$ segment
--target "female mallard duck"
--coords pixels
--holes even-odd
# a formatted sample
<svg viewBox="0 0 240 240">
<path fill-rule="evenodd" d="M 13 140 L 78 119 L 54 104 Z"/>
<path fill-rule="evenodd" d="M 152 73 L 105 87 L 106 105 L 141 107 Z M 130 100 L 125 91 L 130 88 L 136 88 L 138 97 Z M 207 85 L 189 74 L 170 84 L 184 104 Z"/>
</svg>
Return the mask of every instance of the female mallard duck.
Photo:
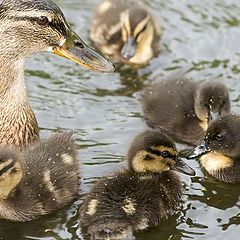
<svg viewBox="0 0 240 240">
<path fill-rule="evenodd" d="M 0 6 L 0 73 L 1 71 L 0 80 L 1 84 L 0 91 L 0 144 L 5 145 L 12 145 L 18 148 L 22 149 L 29 144 L 36 141 L 39 136 L 39 131 L 37 121 L 28 101 L 24 78 L 24 68 L 25 60 L 28 56 L 37 52 L 49 51 L 59 55 L 65 57 L 86 67 L 101 71 L 113 71 L 113 65 L 86 45 L 70 28 L 65 19 L 63 14 L 53 1 L 49 0 L 3 0 Z"/>
<path fill-rule="evenodd" d="M 104 0 L 97 9 L 90 28 L 90 38 L 98 49 L 118 62 L 127 62 L 135 64 L 145 64 L 152 58 L 158 55 L 159 51 L 159 42 L 162 31 L 158 23 L 151 14 L 147 7 L 143 3 L 139 3 L 139 1 L 125 0 Z"/>
<path fill-rule="evenodd" d="M 70 134 L 57 134 L 45 141 L 41 141 L 27 149 L 22 154 L 17 150 L 10 149 L 4 146 L 0 147 L 0 218 L 15 221 L 28 221 L 34 219 L 39 216 L 51 213 L 56 210 L 61 208 L 72 202 L 78 196 L 79 186 L 79 172 L 76 146 Z"/>
<path fill-rule="evenodd" d="M 116 174 L 99 181 L 93 188 L 86 198 L 80 210 L 80 221 L 82 229 L 87 238 L 94 239 L 132 239 L 132 232 L 150 227 L 156 226 L 172 214 L 178 205 L 181 197 L 182 187 L 180 179 L 173 170 L 184 172 L 192 175 L 195 172 L 178 157 L 174 142 L 158 130 L 147 130 L 136 137 L 131 146 L 128 153 L 128 157 L 129 169 Z"/>
<path fill-rule="evenodd" d="M 200 162 L 203 168 L 211 175 L 217 179 L 224 182 L 233 183 L 240 182 L 240 132 L 239 134 L 240 126 L 240 116 L 229 114 L 220 118 L 212 123 L 207 130 L 204 142 L 199 145 L 192 154 L 189 155 L 189 158 L 193 158 L 200 157 Z"/>
<path fill-rule="evenodd" d="M 230 101 L 227 88 L 223 84 L 216 82 L 209 82 L 197 83 L 188 79 L 180 78 L 176 78 L 164 81 L 163 81 L 156 84 L 151 87 L 144 90 L 141 101 L 142 105 L 144 118 L 149 126 L 153 128 L 160 128 L 177 141 L 194 145 L 203 139 L 209 122 L 215 119 L 220 115 L 230 112 Z"/>
</svg>

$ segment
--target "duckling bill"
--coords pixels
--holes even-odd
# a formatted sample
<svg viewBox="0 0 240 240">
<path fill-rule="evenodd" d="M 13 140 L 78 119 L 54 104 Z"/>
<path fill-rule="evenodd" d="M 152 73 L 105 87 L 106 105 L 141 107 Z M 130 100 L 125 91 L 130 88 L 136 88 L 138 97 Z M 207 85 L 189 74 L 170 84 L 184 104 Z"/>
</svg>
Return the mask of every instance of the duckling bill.
<svg viewBox="0 0 240 240">
<path fill-rule="evenodd" d="M 199 157 L 200 162 L 202 166 L 210 175 L 219 180 L 225 182 L 231 183 L 235 183 L 240 182 L 240 136 L 239 132 L 240 126 L 240 116 L 229 114 L 224 116 L 213 122 L 210 125 L 206 133 L 204 141 L 196 147 L 194 151 L 190 154 L 188 158 L 195 158 Z"/>
<path fill-rule="evenodd" d="M 217 82 L 202 82 L 198 83 L 186 78 L 180 77 L 175 77 L 175 78 L 162 81 L 147 88 L 143 92 L 141 101 L 142 105 L 144 118 L 149 126 L 153 128 L 161 128 L 164 132 L 172 137 L 176 141 L 193 145 L 197 144 L 204 139 L 204 136 L 209 124 L 220 116 L 230 112 L 230 100 L 228 90 L 224 84 Z"/>
<path fill-rule="evenodd" d="M 134 239 L 132 232 L 156 226 L 173 214 L 179 204 L 182 192 L 182 187 L 181 182 L 177 174 L 173 170 L 184 172 L 190 175 L 194 175 L 194 170 L 192 169 L 177 156 L 177 152 L 174 143 L 166 136 L 158 130 L 147 130 L 136 137 L 131 146 L 128 153 L 128 160 L 129 168 L 125 170 L 103 179 L 96 183 L 86 198 L 80 210 L 80 221 L 83 232 L 86 238 L 92 240 L 96 239 L 101 240 L 107 239 L 111 240 L 119 239 L 126 240 Z"/>
<path fill-rule="evenodd" d="M 21 153 L 16 150 L 4 147 L 0 147 L 0 219 L 3 219 L 20 222 L 30 221 L 44 215 L 49 214 L 66 206 L 77 198 L 79 190 L 79 172 L 76 146 L 71 134 L 63 133 L 65 134 L 57 134 L 47 140 L 41 141 Z"/>
</svg>

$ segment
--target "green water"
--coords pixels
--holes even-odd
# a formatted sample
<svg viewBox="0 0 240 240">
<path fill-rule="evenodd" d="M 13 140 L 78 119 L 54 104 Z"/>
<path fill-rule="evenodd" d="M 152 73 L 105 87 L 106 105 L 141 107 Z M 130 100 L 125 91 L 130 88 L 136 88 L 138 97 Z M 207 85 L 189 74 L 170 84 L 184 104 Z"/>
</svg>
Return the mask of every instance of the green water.
<svg viewBox="0 0 240 240">
<path fill-rule="evenodd" d="M 141 110 L 137 100 L 140 92 L 144 86 L 156 81 L 156 77 L 163 78 L 173 74 L 186 72 L 188 76 L 192 77 L 197 80 L 208 80 L 219 79 L 228 85 L 230 92 L 234 112 L 239 112 L 240 68 L 240 0 L 195 0 L 191 1 L 177 0 L 151 0 L 146 1 L 160 18 L 165 30 L 161 43 L 162 51 L 158 59 L 154 59 L 149 66 L 138 71 L 124 68 L 113 74 L 101 74 L 89 72 L 66 60 L 47 54 L 36 55 L 27 62 L 27 84 L 30 101 L 39 122 L 42 132 L 42 136 L 48 136 L 53 132 L 59 129 L 74 130 L 80 152 L 82 181 L 81 190 L 82 198 L 89 187 L 96 179 L 124 166 L 124 156 L 127 150 L 127 146 L 134 136 L 146 127 L 141 117 Z M 183 203 L 179 213 L 172 217 L 157 228 L 136 235 L 137 240 L 186 240 L 190 239 L 203 240 L 238 240 L 240 232 L 240 197 L 239 185 L 230 185 L 216 182 L 212 179 L 204 177 L 197 162 L 192 160 L 188 163 L 196 169 L 197 175 L 191 179 L 187 176 L 181 175 L 185 189 L 183 199 Z M 77 211 L 82 200 L 81 199 L 73 205 L 55 214 L 29 223 L 21 224 L 0 223 L 0 239 L 14 240 L 23 239 L 42 239 L 46 240 L 59 239 L 81 239 Z M 99 0 L 58 0 L 57 2 L 63 10 L 68 20 L 82 38 L 88 41 L 88 25 L 92 10 Z"/>
</svg>

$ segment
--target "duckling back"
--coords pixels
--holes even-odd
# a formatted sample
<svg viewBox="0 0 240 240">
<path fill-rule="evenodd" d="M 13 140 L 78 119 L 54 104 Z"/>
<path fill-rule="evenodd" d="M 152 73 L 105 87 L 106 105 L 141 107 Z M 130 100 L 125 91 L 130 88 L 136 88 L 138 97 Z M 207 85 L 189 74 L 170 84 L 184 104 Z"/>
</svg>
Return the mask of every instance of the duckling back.
<svg viewBox="0 0 240 240">
<path fill-rule="evenodd" d="M 150 176 L 138 174 L 132 174 L 127 171 L 102 180 L 94 186 L 90 193 L 84 201 L 80 211 L 80 218 L 82 229 L 87 238 L 102 240 L 107 239 L 111 240 L 120 239 L 124 240 L 129 239 L 134 239 L 132 233 L 134 231 L 146 229 L 146 228 L 156 226 L 162 221 L 167 219 L 171 215 L 178 205 L 182 191 L 182 187 L 179 179 L 175 173 L 171 172 L 162 173 L 161 175 L 152 175 Z"/>
<path fill-rule="evenodd" d="M 19 161 L 22 167 L 22 177 L 20 182 L 6 198 L 0 202 L 0 217 L 15 221 L 28 221 L 34 219 L 39 216 L 52 213 L 54 211 L 60 209 L 69 204 L 78 196 L 79 188 L 79 170 L 76 146 L 71 134 L 65 133 L 63 134 L 57 134 L 49 139 L 40 142 L 26 150 L 21 156 L 18 152 L 15 153 L 16 161 Z M 8 177 L 11 181 L 11 176 Z"/>
<path fill-rule="evenodd" d="M 212 115 L 219 116 L 230 111 L 230 102 L 228 92 L 226 88 L 223 84 L 215 82 L 210 82 L 198 83 L 181 77 L 179 78 L 175 78 L 160 82 L 144 90 L 141 101 L 142 105 L 144 118 L 149 126 L 153 128 L 161 128 L 166 134 L 171 136 L 176 141 L 194 145 L 203 139 Z"/>
</svg>

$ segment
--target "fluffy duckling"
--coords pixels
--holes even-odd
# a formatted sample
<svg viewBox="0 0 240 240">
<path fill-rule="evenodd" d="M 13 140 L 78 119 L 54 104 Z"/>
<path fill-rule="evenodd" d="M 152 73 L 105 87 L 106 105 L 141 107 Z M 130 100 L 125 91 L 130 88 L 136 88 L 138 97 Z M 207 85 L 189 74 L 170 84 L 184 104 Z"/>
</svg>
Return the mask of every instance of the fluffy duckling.
<svg viewBox="0 0 240 240">
<path fill-rule="evenodd" d="M 216 82 L 204 82 L 200 83 L 194 82 L 189 79 L 181 78 L 175 78 L 160 82 L 144 90 L 141 101 L 142 105 L 144 118 L 149 126 L 153 128 L 159 127 L 169 135 L 176 141 L 193 145 L 203 140 L 206 131 L 209 123 L 221 115 L 230 112 L 230 102 L 228 90 L 223 84 Z"/>
<path fill-rule="evenodd" d="M 135 64 L 145 64 L 152 58 L 158 55 L 160 47 L 159 42 L 162 31 L 158 23 L 152 15 L 145 4 L 132 0 L 105 0 L 97 7 L 90 29 L 90 38 L 98 49 L 118 62 L 127 62 Z"/>
<path fill-rule="evenodd" d="M 49 139 L 38 143 L 22 153 L 5 147 L 0 147 L 0 218 L 9 220 L 22 222 L 32 220 L 42 215 L 49 214 L 65 206 L 73 201 L 78 196 L 79 188 L 79 171 L 77 157 L 77 152 L 75 144 L 70 134 L 65 133 L 55 135 Z"/>
<path fill-rule="evenodd" d="M 197 146 L 193 153 L 187 158 L 193 158 L 200 157 L 200 162 L 203 168 L 211 175 L 217 179 L 224 182 L 233 183 L 240 182 L 240 132 L 239 134 L 240 126 L 240 116 L 229 114 L 220 118 L 212 123 L 207 130 L 204 142 Z"/>
<path fill-rule="evenodd" d="M 88 68 L 103 71 L 113 71 L 113 66 L 110 62 L 94 51 L 89 47 L 72 31 L 59 7 L 51 0 L 2 0 L 0 4 L 0 74 L 0 145 L 14 146 L 18 149 L 22 149 L 34 142 L 38 141 L 39 135 L 39 130 L 37 122 L 28 100 L 24 78 L 25 60 L 34 53 L 47 51 L 69 59 Z"/>
<path fill-rule="evenodd" d="M 178 205 L 182 194 L 182 187 L 181 182 L 177 174 L 173 170 L 184 172 L 192 175 L 195 172 L 177 156 L 177 152 L 174 143 L 166 136 L 158 130 L 147 130 L 136 137 L 131 146 L 128 153 L 128 157 L 129 169 L 103 179 L 96 183 L 84 202 L 80 210 L 80 220 L 83 231 L 90 240 L 110 239 L 132 239 L 133 231 L 141 230 L 150 227 L 156 226 L 170 216 Z"/>
</svg>

